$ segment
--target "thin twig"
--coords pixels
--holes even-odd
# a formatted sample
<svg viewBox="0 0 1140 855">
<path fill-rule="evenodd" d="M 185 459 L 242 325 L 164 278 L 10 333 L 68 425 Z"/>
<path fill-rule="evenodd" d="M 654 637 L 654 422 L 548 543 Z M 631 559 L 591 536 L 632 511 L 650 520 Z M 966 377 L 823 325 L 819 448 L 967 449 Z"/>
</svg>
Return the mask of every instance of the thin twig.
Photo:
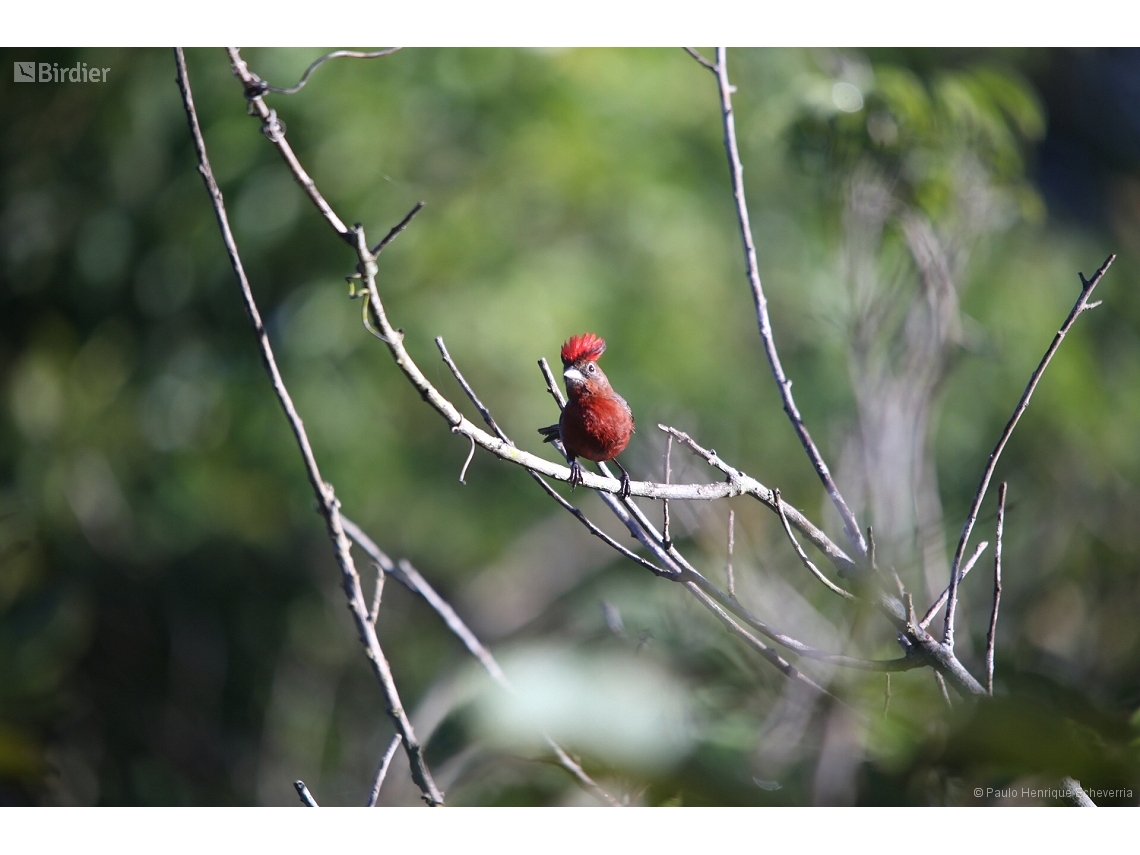
<svg viewBox="0 0 1140 855">
<path fill-rule="evenodd" d="M 948 602 L 944 624 L 943 644 L 952 650 L 954 639 L 954 614 L 957 600 L 958 570 L 988 487 L 1002 452 L 1022 415 L 1027 408 L 1031 397 L 1042 375 L 1070 329 L 1081 314 L 1100 303 L 1089 303 L 1089 297 L 1115 259 L 1115 254 L 1109 256 L 1089 281 L 1079 274 L 1082 286 L 1080 294 L 1069 315 L 1058 331 L 1034 372 L 1013 413 L 989 457 L 974 497 L 959 540 L 951 567 Z"/>
<path fill-rule="evenodd" d="M 724 132 L 724 144 L 728 158 L 733 192 L 744 250 L 747 273 L 751 287 L 761 339 L 786 412 L 799 439 L 841 518 L 846 535 L 861 558 L 867 555 L 867 547 L 859 526 L 833 479 L 798 410 L 791 391 L 792 383 L 783 369 L 776 347 L 767 307 L 767 300 L 762 286 L 744 189 L 743 168 L 737 143 L 731 96 L 734 89 L 728 78 L 726 48 L 717 48 L 717 60 L 714 67 L 718 81 Z"/>
<path fill-rule="evenodd" d="M 728 522 L 728 541 L 726 567 L 727 589 L 728 596 L 733 599 L 736 599 L 733 565 L 734 535 L 734 511 L 730 508 Z"/>
<path fill-rule="evenodd" d="M 365 601 L 358 574 L 350 553 L 350 545 L 342 526 L 338 501 L 332 486 L 323 480 L 301 419 L 296 410 L 279 371 L 232 233 L 221 193 L 211 169 L 193 101 L 182 48 L 175 48 L 177 78 L 199 162 L 199 169 L 208 190 L 227 251 L 242 293 L 245 309 L 256 334 L 263 363 L 278 399 L 292 429 L 328 531 L 341 572 L 343 585 L 360 639 L 386 701 L 387 710 L 397 730 L 403 737 L 413 778 L 429 805 L 442 804 L 443 799 L 424 761 L 423 752 L 401 702 L 388 662 L 381 647 Z M 255 98 L 262 109 L 267 110 L 259 98 Z"/>
<path fill-rule="evenodd" d="M 344 240 L 352 242 L 351 232 L 319 192 L 313 180 L 303 168 L 285 137 L 285 129 L 277 118 L 276 111 L 269 108 L 261 97 L 264 91 L 264 82 L 250 71 L 236 48 L 226 48 L 234 73 L 242 83 L 245 95 L 252 110 L 262 122 L 262 132 L 278 149 L 298 183 L 323 216 Z"/>
<path fill-rule="evenodd" d="M 1007 486 L 1007 482 L 1002 482 L 999 488 L 997 522 L 996 522 L 994 568 L 994 588 L 992 609 L 987 637 L 986 657 L 987 689 L 989 694 L 993 696 L 993 677 L 994 673 L 996 630 L 1002 586 L 1001 577 L 1001 567 L 1002 543 Z"/>
<path fill-rule="evenodd" d="M 746 494 L 756 498 L 776 513 L 780 513 L 775 497 L 775 492 L 724 461 L 713 451 L 702 447 L 686 433 L 659 423 L 658 428 L 674 437 L 701 457 L 711 466 L 725 474 L 727 478 L 722 484 L 736 490 L 729 490 L 729 495 Z M 825 554 L 841 575 L 846 576 L 857 572 L 856 564 L 825 534 L 795 508 L 784 505 L 786 514 L 790 523 L 818 549 Z"/>
<path fill-rule="evenodd" d="M 373 59 L 388 56 L 400 50 L 400 46 L 373 52 L 363 52 L 344 50 L 335 51 L 324 55 L 313 62 L 306 70 L 297 84 L 288 88 L 282 88 L 271 86 L 266 83 L 264 87 L 266 92 L 289 95 L 297 93 L 306 85 L 311 74 L 322 64 L 332 59 L 341 58 Z"/>
<path fill-rule="evenodd" d="M 883 718 L 887 719 L 891 698 L 891 676 L 889 672 L 885 674 L 886 679 L 884 704 L 883 713 Z"/>
<path fill-rule="evenodd" d="M 924 660 L 911 656 L 890 660 L 871 660 L 826 652 L 810 646 L 774 629 L 752 613 L 741 603 L 716 587 L 707 579 L 694 571 L 686 570 L 680 580 L 692 591 L 699 590 L 706 596 L 697 598 L 707 603 L 706 598 L 710 598 L 720 607 L 730 612 L 734 618 L 790 651 L 809 659 L 858 670 L 883 672 L 911 670 L 928 664 Z"/>
<path fill-rule="evenodd" d="M 663 499 L 663 511 L 662 544 L 667 551 L 672 548 L 672 543 L 670 527 L 670 507 L 668 499 Z M 671 480 L 671 462 L 672 436 L 668 434 L 664 460 L 664 483 L 669 484 Z"/>
<path fill-rule="evenodd" d="M 397 733 L 393 737 L 381 759 L 365 807 L 375 807 L 379 798 L 379 794 L 385 780 L 391 762 L 401 742 L 401 736 Z"/>
<path fill-rule="evenodd" d="M 359 547 L 365 551 L 374 561 L 412 591 L 422 597 L 443 620 L 448 629 L 455 635 L 495 682 L 506 691 L 514 693 L 513 687 L 493 656 L 450 605 L 416 569 L 411 563 L 403 559 L 395 563 L 361 528 L 349 519 L 343 518 L 345 531 Z M 604 801 L 616 805 L 618 801 L 589 777 L 578 763 L 574 762 L 558 744 L 547 735 L 545 739 L 562 764 L 578 781 Z"/>
<path fill-rule="evenodd" d="M 933 620 L 940 608 L 946 604 L 949 594 L 949 587 L 947 587 L 930 607 L 918 625 L 925 629 Z M 980 541 L 971 556 L 967 561 L 959 575 L 959 581 L 965 578 L 974 567 L 984 551 L 989 545 L 989 541 Z"/>
<path fill-rule="evenodd" d="M 558 387 L 552 371 L 544 356 L 538 360 L 538 364 L 546 382 L 548 391 L 556 402 L 560 411 L 565 408 L 566 401 L 561 391 Z"/>
<path fill-rule="evenodd" d="M 713 73 L 717 75 L 717 66 L 706 58 L 695 49 L 688 47 L 682 48 L 694 59 L 701 65 Z"/>
<path fill-rule="evenodd" d="M 939 644 L 922 629 L 913 615 L 913 605 L 905 610 L 902 602 L 877 591 L 876 605 L 900 630 L 905 632 L 918 662 L 925 661 L 946 674 L 960 691 L 967 694 L 984 694 L 984 688 L 953 655 Z M 688 434 L 665 425 L 658 424 L 660 429 L 674 436 L 726 476 L 726 483 L 746 485 L 745 492 L 761 501 L 778 514 L 783 503 L 777 504 L 774 490 L 770 490 L 724 462 L 714 451 L 702 448 Z M 784 514 L 791 523 L 828 557 L 841 575 L 854 571 L 855 565 L 837 546 L 794 508 L 784 505 Z M 729 601 L 730 607 L 744 611 L 742 607 Z M 875 665 L 876 670 L 898 670 L 894 668 L 885 668 Z M 909 667 L 918 667 L 912 662 Z"/>
<path fill-rule="evenodd" d="M 947 707 L 948 708 L 952 709 L 952 704 L 947 687 L 946 683 L 942 675 L 939 671 L 935 670 L 933 673 L 943 699 Z"/>
<path fill-rule="evenodd" d="M 295 780 L 294 786 L 302 803 L 308 807 L 320 807 L 302 780 Z"/>
<path fill-rule="evenodd" d="M 692 583 L 686 583 L 693 595 L 703 604 L 735 635 L 739 637 L 788 677 L 810 687 L 819 693 L 840 700 L 782 657 L 742 625 L 727 611 Z"/>
<path fill-rule="evenodd" d="M 399 223 L 391 229 L 383 239 L 372 248 L 371 252 L 373 256 L 378 256 L 394 238 L 398 236 L 407 226 L 416 215 L 425 207 L 425 201 L 419 201 Z"/>
<path fill-rule="evenodd" d="M 829 580 L 809 558 L 796 539 L 791 529 L 785 510 L 786 506 L 782 501 L 779 490 L 774 491 L 777 510 L 785 532 L 801 562 L 823 585 L 833 592 L 848 600 L 856 599 L 853 594 L 841 588 Z"/>
<path fill-rule="evenodd" d="M 464 377 L 452 359 L 441 336 L 435 337 L 435 343 L 442 356 L 444 362 L 460 384 L 466 394 L 479 411 L 484 420 L 500 439 L 509 443 L 509 439 L 494 419 L 489 410 L 481 401 L 471 386 Z"/>
<path fill-rule="evenodd" d="M 372 604 L 369 613 L 370 622 L 375 625 L 378 618 L 379 609 L 381 604 L 383 589 L 386 576 L 384 569 L 378 562 L 373 561 L 373 566 L 376 571 L 376 580 Z M 345 521 L 342 516 L 342 525 L 345 525 Z"/>
<path fill-rule="evenodd" d="M 468 469 L 473 459 L 476 447 L 475 439 L 470 437 L 470 449 L 459 476 L 459 482 L 462 484 L 466 484 L 465 478 Z"/>
</svg>

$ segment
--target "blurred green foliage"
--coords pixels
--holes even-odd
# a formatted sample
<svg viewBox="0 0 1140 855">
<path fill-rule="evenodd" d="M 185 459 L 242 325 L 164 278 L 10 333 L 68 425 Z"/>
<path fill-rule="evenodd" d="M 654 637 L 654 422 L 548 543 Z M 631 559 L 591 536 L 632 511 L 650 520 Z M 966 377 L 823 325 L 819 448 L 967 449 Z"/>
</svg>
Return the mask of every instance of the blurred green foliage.
<svg viewBox="0 0 1140 855">
<path fill-rule="evenodd" d="M 542 496 L 519 469 L 477 453 L 463 487 L 456 478 L 468 450 L 420 400 L 365 329 L 344 280 L 354 263 L 259 133 L 221 50 L 190 50 L 188 65 L 206 141 L 283 374 L 343 508 L 391 554 L 408 556 L 494 648 L 521 683 L 517 704 L 493 692 L 428 607 L 389 583 L 378 629 L 450 804 L 589 803 L 565 773 L 545 762 L 527 727 L 548 727 L 611 789 L 650 804 L 968 803 L 974 786 L 1050 786 L 1064 773 L 1095 787 L 1140 787 L 1135 711 L 1139 706 L 1140 316 L 1135 259 L 1123 254 L 1050 368 L 997 473 L 1010 483 L 995 701 L 945 708 L 928 670 L 895 675 L 885 716 L 883 676 L 813 670 L 866 716 L 862 720 L 800 696 L 679 590 L 618 559 Z M 361 803 L 391 731 L 344 606 L 336 571 L 291 435 L 265 378 L 195 163 L 168 50 L 4 51 L 3 69 L 20 59 L 111 67 L 108 84 L 0 84 L 0 802 L 80 804 L 292 804 L 298 777 L 326 804 Z M 838 532 L 817 480 L 786 421 L 759 345 L 725 165 L 715 83 L 681 50 L 405 50 L 383 60 L 330 62 L 294 97 L 270 96 L 301 159 L 334 209 L 378 238 L 420 199 L 427 207 L 382 256 L 379 282 L 389 315 L 433 383 L 462 407 L 466 402 L 431 344 L 437 334 L 514 442 L 534 452 L 555 411 L 534 362 L 587 328 L 609 340 L 604 366 L 641 426 L 623 460 L 637 478 L 662 477 L 660 421 L 680 427 Z M 967 330 L 931 431 L 950 551 L 987 454 L 1086 274 L 1114 250 L 1137 246 L 1140 158 L 1108 185 L 1104 222 L 1077 223 L 1048 209 L 1035 172 L 1035 147 L 1048 133 L 1048 52 L 731 51 L 737 122 L 756 243 L 779 346 L 805 418 L 828 460 L 836 460 L 856 421 L 847 360 L 852 305 L 840 282 L 842 193 L 860 169 L 887 177 L 893 200 L 941 227 L 976 216 L 955 194 L 964 176 L 977 176 L 1001 203 L 966 251 L 960 292 Z M 741 595 L 760 616 L 820 647 L 899 655 L 878 617 L 852 613 L 805 576 L 769 514 L 738 501 L 735 567 Z M 715 579 L 722 573 L 727 507 L 675 508 L 683 548 Z M 986 558 L 963 588 L 961 656 L 979 675 L 991 596 Z M 242 55 L 271 84 L 292 85 L 319 50 L 247 50 Z M 882 243 L 881 270 L 902 282 L 914 277 L 895 234 Z M 398 757 L 381 801 L 416 802 Z M 675 451 L 675 479 L 713 477 Z M 573 498 L 602 523 L 602 507 L 580 491 Z M 975 540 L 993 525 L 991 498 Z"/>
</svg>

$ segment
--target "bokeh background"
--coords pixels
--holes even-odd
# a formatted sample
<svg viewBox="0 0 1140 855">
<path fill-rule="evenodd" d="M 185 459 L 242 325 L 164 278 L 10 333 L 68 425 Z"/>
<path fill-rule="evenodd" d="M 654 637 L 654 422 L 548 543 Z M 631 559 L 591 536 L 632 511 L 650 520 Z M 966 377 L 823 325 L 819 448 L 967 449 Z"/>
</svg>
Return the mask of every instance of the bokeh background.
<svg viewBox="0 0 1140 855">
<path fill-rule="evenodd" d="M 557 735 L 610 790 L 638 804 L 941 804 L 1057 801 L 1020 792 L 1072 773 L 1088 787 L 1129 789 L 1102 804 L 1140 801 L 1140 577 L 1140 50 L 731 50 L 737 124 L 758 252 L 779 346 L 806 420 L 862 520 L 883 533 L 880 546 L 924 609 L 938 589 L 987 454 L 1080 286 L 1111 251 L 1121 255 L 1051 366 L 996 473 L 1009 487 L 995 700 L 946 707 L 928 669 L 894 676 L 886 713 L 884 677 L 803 666 L 860 711 L 859 717 L 793 690 L 676 587 L 617 557 L 541 494 L 520 469 L 477 453 L 464 486 L 456 480 L 468 449 L 415 394 L 362 323 L 345 281 L 354 259 L 307 202 L 252 119 L 222 50 L 189 50 L 189 71 L 214 168 L 285 377 L 343 507 L 390 554 L 411 559 L 493 649 L 520 687 L 518 699 L 497 693 L 429 608 L 392 581 L 386 586 L 378 633 L 450 804 L 593 804 L 534 741 L 538 727 Z M 262 369 L 193 156 L 169 50 L 0 50 L 0 804 L 296 804 L 291 781 L 303 777 L 322 804 L 361 804 L 392 730 L 347 614 L 339 577 L 293 441 Z M 625 463 L 637 478 L 662 478 L 661 421 L 681 427 L 839 534 L 820 487 L 783 414 L 759 344 L 725 164 L 714 79 L 680 50 L 405 50 L 385 59 L 327 63 L 297 96 L 270 96 L 300 157 L 341 217 L 379 237 L 421 199 L 427 207 L 381 257 L 380 290 L 413 355 L 441 390 L 470 412 L 431 342 L 438 334 L 507 432 L 531 451 L 556 413 L 535 364 L 571 334 L 591 329 L 610 341 L 603 365 L 639 420 Z M 880 617 L 847 609 L 802 571 L 772 516 L 753 500 L 673 509 L 681 547 L 707 575 L 723 579 L 729 506 L 736 514 L 734 569 L 742 599 L 782 629 L 820 647 L 885 658 L 899 653 Z M 992 584 L 990 551 L 964 585 L 959 648 L 966 664 L 980 675 Z M 6 70 L 20 60 L 111 68 L 107 84 L 15 84 Z M 243 56 L 271 84 L 292 85 L 320 49 L 250 49 Z M 924 316 L 922 236 L 951 283 L 937 313 Z M 380 802 L 418 803 L 398 755 Z M 713 475 L 675 449 L 674 478 L 713 481 Z M 597 499 L 579 489 L 572 499 L 614 532 Z M 974 540 L 991 539 L 996 500 L 989 497 Z M 974 799 L 978 785 L 1007 793 Z"/>
</svg>

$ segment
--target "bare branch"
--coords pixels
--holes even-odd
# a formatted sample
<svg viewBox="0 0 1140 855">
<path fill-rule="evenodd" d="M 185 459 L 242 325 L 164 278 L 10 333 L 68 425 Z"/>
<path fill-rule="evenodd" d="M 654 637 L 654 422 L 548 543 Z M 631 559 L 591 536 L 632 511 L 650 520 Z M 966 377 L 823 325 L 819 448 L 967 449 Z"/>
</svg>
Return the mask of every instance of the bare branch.
<svg viewBox="0 0 1140 855">
<path fill-rule="evenodd" d="M 703 448 L 686 433 L 659 423 L 659 428 L 677 439 L 705 460 L 711 466 L 728 476 L 724 484 L 735 489 L 730 495 L 751 494 L 775 512 L 779 513 L 774 491 L 766 487 L 723 461 L 714 451 Z M 825 554 L 841 575 L 845 576 L 856 572 L 857 568 L 854 562 L 818 528 L 793 507 L 784 505 L 788 521 Z"/>
<path fill-rule="evenodd" d="M 574 760 L 561 746 L 548 736 L 544 736 L 545 740 L 554 752 L 556 757 L 561 765 L 577 778 L 582 786 L 601 798 L 613 807 L 622 807 L 623 803 L 601 787 L 586 773 L 579 763 Z"/>
<path fill-rule="evenodd" d="M 297 84 L 288 88 L 281 88 L 272 86 L 267 83 L 264 84 L 264 91 L 288 95 L 297 93 L 306 85 L 311 74 L 322 64 L 332 59 L 341 58 L 373 59 L 388 56 L 400 50 L 400 46 L 373 52 L 363 52 L 344 50 L 340 50 L 328 53 L 314 61 L 306 70 Z"/>
<path fill-rule="evenodd" d="M 831 582 L 808 557 L 794 536 L 785 511 L 785 506 L 781 499 L 778 489 L 774 491 L 777 510 L 785 532 L 801 562 L 825 587 L 844 598 L 850 600 L 855 600 L 854 595 Z"/>
<path fill-rule="evenodd" d="M 557 386 L 557 383 L 546 359 L 544 357 L 539 359 L 538 363 L 546 381 L 548 390 L 551 395 L 554 399 L 560 411 L 565 407 L 566 401 L 560 390 Z"/>
<path fill-rule="evenodd" d="M 441 336 L 435 337 L 435 343 L 441 354 L 444 362 L 460 384 L 466 394 L 479 411 L 484 420 L 501 440 L 510 441 L 505 433 L 497 424 L 486 406 L 482 402 L 457 367 L 451 357 Z"/>
<path fill-rule="evenodd" d="M 821 694 L 829 696 L 842 703 L 843 702 L 796 668 L 734 619 L 732 615 L 690 581 L 686 585 L 696 598 L 711 611 L 726 627 L 730 632 L 743 640 L 790 679 L 805 684 Z"/>
<path fill-rule="evenodd" d="M 964 525 L 955 553 L 951 568 L 948 602 L 943 631 L 943 644 L 953 650 L 954 632 L 954 614 L 957 598 L 958 572 L 968 541 L 999 458 L 1019 420 L 1027 408 L 1031 397 L 1046 368 L 1079 315 L 1098 304 L 1089 304 L 1089 298 L 1095 288 L 1116 258 L 1114 254 L 1109 256 L 1089 281 L 1079 274 L 1082 285 L 1080 295 L 1067 318 L 1058 331 L 1032 376 L 1020 400 L 989 457 Z"/>
<path fill-rule="evenodd" d="M 443 804 L 443 797 L 432 779 L 423 757 L 423 753 L 402 704 L 388 663 L 377 637 L 350 551 L 350 545 L 342 527 L 338 501 L 332 486 L 322 479 L 308 437 L 279 371 L 236 246 L 220 190 L 211 170 L 192 97 L 182 49 L 175 48 L 177 78 L 199 162 L 199 169 L 211 198 L 224 243 L 241 290 L 247 315 L 255 331 L 263 363 L 282 408 L 292 429 L 328 531 L 341 572 L 343 584 L 360 639 L 385 698 L 388 713 L 405 743 L 413 778 L 429 805 Z"/>
<path fill-rule="evenodd" d="M 382 598 L 383 589 L 386 576 L 384 569 L 380 564 L 374 561 L 373 566 L 376 571 L 376 580 L 372 604 L 369 613 L 370 621 L 374 626 L 377 620 Z M 342 525 L 346 525 L 346 534 L 347 532 L 346 521 L 342 516 Z"/>
<path fill-rule="evenodd" d="M 965 694 L 984 694 L 984 688 L 954 656 L 952 652 L 944 648 L 919 626 L 913 614 L 913 604 L 906 610 L 902 602 L 887 595 L 881 591 L 876 591 L 875 604 L 907 638 L 914 656 L 937 669 L 952 681 L 957 689 Z M 726 474 L 728 483 L 747 485 L 746 493 L 759 499 L 777 513 L 775 493 L 722 461 L 714 451 L 704 449 L 685 433 L 664 425 L 659 425 L 660 429 L 674 436 L 713 466 Z M 786 515 L 790 522 L 830 559 L 841 575 L 855 566 L 850 559 L 828 538 L 793 508 L 784 505 Z M 743 608 L 726 599 L 726 606 L 734 610 Z M 703 584 L 711 585 L 702 577 Z M 747 617 L 735 612 L 747 621 Z M 603 498 L 613 498 L 606 494 Z"/>
<path fill-rule="evenodd" d="M 939 671 L 935 670 L 934 675 L 937 684 L 943 699 L 947 707 L 952 709 L 952 703 L 950 698 L 945 680 Z"/>
<path fill-rule="evenodd" d="M 1098 807 L 1087 794 L 1084 790 L 1080 783 L 1071 777 L 1067 776 L 1061 779 L 1062 787 L 1066 792 L 1066 798 L 1072 804 L 1079 807 Z"/>
<path fill-rule="evenodd" d="M 669 499 L 663 500 L 663 511 L 662 544 L 667 551 L 673 547 L 670 528 L 670 514 Z M 664 457 L 664 483 L 669 484 L 671 480 L 671 465 L 672 435 L 668 435 Z M 731 524 L 731 510 L 730 512 L 730 526 Z"/>
<path fill-rule="evenodd" d="M 734 531 L 734 511 L 730 509 L 728 523 L 728 541 L 726 567 L 727 589 L 728 596 L 732 599 L 736 599 L 733 565 Z"/>
<path fill-rule="evenodd" d="M 792 383 L 785 373 L 777 351 L 767 307 L 767 301 L 761 282 L 745 194 L 742 164 L 737 143 L 731 96 L 734 90 L 728 78 L 726 48 L 717 48 L 717 60 L 714 67 L 718 80 L 724 131 L 724 143 L 728 159 L 741 236 L 743 241 L 748 278 L 751 286 L 761 339 L 786 412 L 810 460 L 840 516 L 846 535 L 861 558 L 867 555 L 867 547 L 854 516 L 838 489 L 796 406 L 791 389 Z"/>
<path fill-rule="evenodd" d="M 379 794 L 385 780 L 390 764 L 401 742 L 401 736 L 397 733 L 393 737 L 381 759 L 365 807 L 375 807 L 379 798 Z"/>
<path fill-rule="evenodd" d="M 425 201 L 419 201 L 399 223 L 391 229 L 383 239 L 372 248 L 371 252 L 373 256 L 378 256 L 383 250 L 389 244 L 402 232 L 416 215 L 422 210 L 425 205 Z"/>
<path fill-rule="evenodd" d="M 912 656 L 891 660 L 869 660 L 821 651 L 776 630 L 754 615 L 738 601 L 731 598 L 701 575 L 687 570 L 682 579 L 683 584 L 692 591 L 701 591 L 702 595 L 697 597 L 707 606 L 710 601 L 730 613 L 736 619 L 790 651 L 809 659 L 856 670 L 885 672 L 911 670 L 929 664 L 922 659 Z"/>
<path fill-rule="evenodd" d="M 1002 586 L 1001 581 L 1001 565 L 1002 543 L 1007 486 L 1007 482 L 1002 482 L 999 488 L 998 509 L 995 537 L 994 580 L 993 604 L 987 638 L 986 657 L 987 691 L 992 697 L 995 652 L 996 630 Z"/>
<path fill-rule="evenodd" d="M 294 786 L 302 803 L 308 807 L 319 807 L 319 805 L 315 800 L 302 780 L 295 780 Z"/>
<path fill-rule="evenodd" d="M 473 459 L 476 447 L 475 441 L 473 437 L 469 437 L 470 441 L 470 449 L 459 476 L 459 482 L 462 484 L 466 484 L 465 477 L 468 469 Z"/>
<path fill-rule="evenodd" d="M 343 518 L 345 531 L 375 562 L 412 591 L 422 597 L 442 619 L 446 625 L 497 684 L 513 694 L 514 688 L 493 656 L 450 605 L 416 569 L 411 563 L 403 559 L 394 563 L 361 528 L 349 519 Z M 588 789 L 610 804 L 617 805 L 618 801 L 589 777 L 578 763 L 574 762 L 558 744 L 546 735 L 547 742 L 565 768 Z M 382 763 L 377 782 L 373 788 L 373 799 L 378 794 L 386 769 Z"/>
<path fill-rule="evenodd" d="M 695 60 L 701 65 L 716 75 L 718 71 L 716 64 L 712 63 L 695 49 L 688 47 L 682 48 Z"/>
<path fill-rule="evenodd" d="M 941 607 L 946 604 L 949 594 L 948 586 L 926 612 L 919 624 L 924 629 L 930 624 Z M 959 575 L 959 581 L 965 578 L 975 565 L 983 552 L 989 545 L 989 541 L 981 541 L 977 546 L 963 568 Z"/>
<path fill-rule="evenodd" d="M 351 243 L 350 231 L 320 194 L 311 178 L 303 168 L 285 137 L 285 131 L 274 111 L 265 104 L 262 96 L 266 84 L 250 71 L 236 48 L 227 48 L 234 74 L 241 81 L 252 111 L 261 119 L 263 132 L 278 149 L 299 184 L 324 217 L 343 239 Z"/>
</svg>

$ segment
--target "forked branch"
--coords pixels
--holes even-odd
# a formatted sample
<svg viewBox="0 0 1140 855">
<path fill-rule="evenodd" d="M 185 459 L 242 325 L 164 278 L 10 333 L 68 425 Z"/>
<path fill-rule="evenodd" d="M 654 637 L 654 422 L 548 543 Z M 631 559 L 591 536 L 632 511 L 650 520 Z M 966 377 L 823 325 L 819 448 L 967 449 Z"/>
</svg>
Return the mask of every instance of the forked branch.
<svg viewBox="0 0 1140 855">
<path fill-rule="evenodd" d="M 1099 305 L 1099 301 L 1089 303 L 1093 291 L 1116 258 L 1114 254 L 1109 256 L 1089 281 L 1079 274 L 1082 287 L 1078 299 L 1033 373 L 1027 386 L 989 457 L 969 510 L 951 566 L 948 600 L 944 624 L 943 643 L 952 650 L 954 642 L 954 615 L 956 606 L 959 576 L 958 570 L 988 487 L 997 465 L 1000 456 L 1028 405 L 1031 397 L 1048 365 L 1077 318 L 1084 312 Z"/>
<path fill-rule="evenodd" d="M 762 285 L 744 188 L 743 167 L 737 142 L 732 102 L 732 95 L 736 88 L 729 82 L 726 48 L 720 47 L 716 51 L 717 60 L 712 69 L 717 76 L 724 133 L 724 144 L 728 158 L 735 205 L 744 251 L 747 274 L 751 288 L 761 340 L 786 413 L 798 437 L 843 523 L 846 536 L 862 559 L 867 555 L 867 546 L 855 517 L 840 492 L 796 405 L 792 392 L 792 382 L 787 376 L 779 357 L 768 312 L 766 296 Z M 687 49 L 694 58 L 708 69 L 710 63 L 693 50 Z"/>
<path fill-rule="evenodd" d="M 199 163 L 199 169 L 208 190 L 227 252 L 242 294 L 245 309 L 256 335 L 263 364 L 298 444 L 307 474 L 322 513 L 340 570 L 351 613 L 374 674 L 384 695 L 388 713 L 404 742 L 413 778 L 429 805 L 443 804 L 443 797 L 433 780 L 423 757 L 423 752 L 404 709 L 387 660 L 378 640 L 340 517 L 339 504 L 332 486 L 323 480 L 304 427 L 282 378 L 239 254 L 229 222 L 222 195 L 211 169 L 193 100 L 182 48 L 175 48 L 177 79 Z"/>
</svg>

